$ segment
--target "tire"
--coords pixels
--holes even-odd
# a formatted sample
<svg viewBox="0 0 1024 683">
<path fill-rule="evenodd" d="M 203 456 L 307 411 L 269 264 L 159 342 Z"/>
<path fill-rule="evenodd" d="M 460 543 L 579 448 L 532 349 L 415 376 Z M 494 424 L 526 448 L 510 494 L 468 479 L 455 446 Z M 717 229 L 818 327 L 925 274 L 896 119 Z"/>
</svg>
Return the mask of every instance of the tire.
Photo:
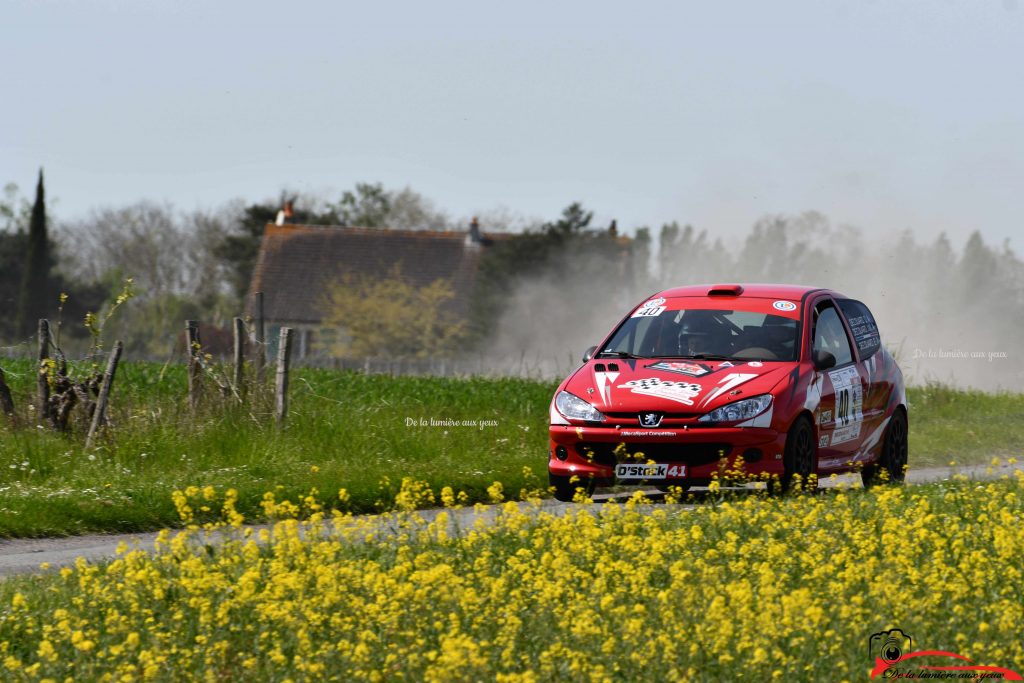
<svg viewBox="0 0 1024 683">
<path fill-rule="evenodd" d="M 782 492 L 786 493 L 795 488 L 802 490 L 810 490 L 817 487 L 817 480 L 811 481 L 811 475 L 817 475 L 817 448 L 813 427 L 809 419 L 805 416 L 801 416 L 792 425 L 787 436 L 783 460 L 784 472 L 781 481 Z M 799 475 L 799 482 L 795 479 Z"/>
<path fill-rule="evenodd" d="M 908 424 L 907 417 L 903 410 L 898 409 L 893 415 L 887 428 L 878 461 L 861 469 L 862 480 L 866 488 L 882 483 L 902 484 L 905 479 L 905 472 L 908 459 Z"/>
<path fill-rule="evenodd" d="M 594 490 L 594 486 L 591 480 L 580 478 L 577 482 L 570 483 L 570 477 L 550 474 L 549 472 L 549 486 L 554 488 L 554 495 L 555 499 L 561 502 L 572 502 L 575 497 L 577 489 L 582 488 L 586 496 L 590 496 Z"/>
</svg>

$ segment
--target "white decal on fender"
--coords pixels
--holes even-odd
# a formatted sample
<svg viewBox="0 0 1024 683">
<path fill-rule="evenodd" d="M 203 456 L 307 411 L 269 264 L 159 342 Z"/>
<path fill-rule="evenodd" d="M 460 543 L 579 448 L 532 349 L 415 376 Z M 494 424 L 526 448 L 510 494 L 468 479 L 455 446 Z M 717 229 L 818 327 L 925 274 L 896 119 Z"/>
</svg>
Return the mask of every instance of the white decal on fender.
<svg viewBox="0 0 1024 683">
<path fill-rule="evenodd" d="M 858 452 L 853 459 L 855 461 L 867 459 L 871 452 L 881 440 L 886 428 L 891 420 L 891 416 L 885 418 L 882 422 L 866 439 Z"/>
<path fill-rule="evenodd" d="M 741 384 L 759 375 L 751 373 L 730 373 L 719 381 L 719 386 L 701 402 L 701 407 L 708 405 L 715 398 Z"/>
<path fill-rule="evenodd" d="M 813 413 L 817 411 L 820 404 L 821 394 L 821 390 L 824 380 L 822 375 L 815 373 L 815 377 L 813 381 L 809 382 L 806 390 L 804 407 Z"/>
<path fill-rule="evenodd" d="M 611 402 L 611 389 L 620 373 L 617 371 L 613 372 L 607 371 L 595 371 L 594 373 L 598 394 L 600 395 L 603 405 L 610 406 Z"/>
</svg>

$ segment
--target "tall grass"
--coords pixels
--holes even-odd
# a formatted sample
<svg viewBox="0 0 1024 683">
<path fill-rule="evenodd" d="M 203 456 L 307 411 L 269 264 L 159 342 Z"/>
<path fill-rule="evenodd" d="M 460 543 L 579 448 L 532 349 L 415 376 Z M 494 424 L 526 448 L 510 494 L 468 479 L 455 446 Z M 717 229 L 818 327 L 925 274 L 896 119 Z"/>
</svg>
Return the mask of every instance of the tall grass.
<svg viewBox="0 0 1024 683">
<path fill-rule="evenodd" d="M 233 486 L 239 492 L 239 511 L 256 516 L 262 494 L 269 489 L 294 497 L 314 489 L 326 494 L 347 488 L 355 511 L 371 511 L 392 498 L 403 477 L 411 476 L 439 488 L 446 484 L 466 491 L 471 500 L 485 499 L 487 487 L 497 479 L 514 488 L 524 484 L 526 465 L 543 475 L 546 449 L 546 405 L 555 386 L 517 379 L 451 379 L 375 376 L 358 373 L 308 369 L 294 372 L 286 427 L 276 428 L 267 410 L 228 406 L 217 396 L 193 417 L 185 400 L 186 377 L 183 368 L 127 362 L 118 376 L 113 396 L 112 427 L 96 449 L 85 451 L 80 434 L 60 435 L 35 425 L 34 415 L 26 406 L 34 377 L 25 363 L 11 365 L 9 374 L 20 408 L 21 428 L 0 427 L 0 535 L 13 536 L 80 533 L 91 530 L 133 531 L 171 525 L 177 520 L 169 491 L 191 485 Z M 430 421 L 470 421 L 488 426 L 429 426 Z"/>
<path fill-rule="evenodd" d="M 989 393 L 976 390 L 959 390 L 940 383 L 930 383 L 920 387 L 913 387 L 908 390 L 910 425 L 910 466 L 945 465 L 950 463 L 965 464 L 984 462 L 994 457 L 1024 457 L 1024 394 L 1007 392 Z"/>
<path fill-rule="evenodd" d="M 394 497 L 403 476 L 426 482 L 436 491 L 445 486 L 465 491 L 470 500 L 487 500 L 486 488 L 497 480 L 514 493 L 545 473 L 547 446 L 547 406 L 556 384 L 519 379 L 394 377 L 346 371 L 300 369 L 292 380 L 290 420 L 282 430 L 275 427 L 268 408 L 226 407 L 223 398 L 211 396 L 194 416 L 188 408 L 184 367 L 135 362 L 121 365 L 112 398 L 112 427 L 94 450 L 84 450 L 81 423 L 71 435 L 59 435 L 39 426 L 29 406 L 35 378 L 29 361 L 4 362 L 19 410 L 19 429 L 0 419 L 0 536 L 37 536 L 102 531 L 141 531 L 175 524 L 178 520 L 169 492 L 192 485 L 237 488 L 239 510 L 250 519 L 260 518 L 260 496 L 269 489 L 293 498 L 315 489 L 326 499 L 347 488 L 354 512 L 372 512 Z M 910 390 L 911 466 L 988 461 L 993 457 L 1017 457 L 1024 451 L 1024 395 L 987 394 L 931 385 Z M 489 426 L 418 426 L 432 419 L 497 423 Z"/>
</svg>

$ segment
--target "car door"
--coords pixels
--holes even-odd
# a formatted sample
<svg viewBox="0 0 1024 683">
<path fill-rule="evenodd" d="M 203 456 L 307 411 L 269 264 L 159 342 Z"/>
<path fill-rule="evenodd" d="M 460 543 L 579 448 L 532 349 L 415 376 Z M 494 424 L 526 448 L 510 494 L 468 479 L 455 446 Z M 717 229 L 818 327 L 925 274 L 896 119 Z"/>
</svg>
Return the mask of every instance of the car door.
<svg viewBox="0 0 1024 683">
<path fill-rule="evenodd" d="M 821 398 L 816 416 L 820 466 L 825 468 L 842 466 L 856 454 L 862 440 L 864 387 L 865 377 L 858 363 L 843 320 L 835 303 L 829 296 L 816 302 L 813 311 L 813 320 L 811 340 L 813 358 L 820 352 L 828 352 L 835 358 L 835 365 L 818 371 Z"/>
<path fill-rule="evenodd" d="M 836 302 L 852 336 L 860 370 L 864 379 L 863 422 L 864 440 L 874 436 L 876 441 L 880 436 L 880 431 L 885 415 L 892 388 L 891 376 L 879 365 L 885 361 L 879 351 L 881 347 L 878 329 L 873 316 L 868 308 L 862 302 L 850 299 L 838 299 Z"/>
</svg>

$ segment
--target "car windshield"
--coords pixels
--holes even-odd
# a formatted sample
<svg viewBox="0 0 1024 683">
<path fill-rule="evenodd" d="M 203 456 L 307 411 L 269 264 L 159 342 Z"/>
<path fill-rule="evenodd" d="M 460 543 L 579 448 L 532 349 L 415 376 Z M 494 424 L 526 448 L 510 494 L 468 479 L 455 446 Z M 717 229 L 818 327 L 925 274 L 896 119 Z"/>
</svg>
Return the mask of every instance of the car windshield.
<svg viewBox="0 0 1024 683">
<path fill-rule="evenodd" d="M 758 361 L 797 361 L 798 337 L 798 321 L 792 318 L 750 311 L 719 309 L 662 310 L 656 315 L 635 315 L 625 321 L 598 355 L 626 355 L 640 357 L 677 357 Z"/>
</svg>

